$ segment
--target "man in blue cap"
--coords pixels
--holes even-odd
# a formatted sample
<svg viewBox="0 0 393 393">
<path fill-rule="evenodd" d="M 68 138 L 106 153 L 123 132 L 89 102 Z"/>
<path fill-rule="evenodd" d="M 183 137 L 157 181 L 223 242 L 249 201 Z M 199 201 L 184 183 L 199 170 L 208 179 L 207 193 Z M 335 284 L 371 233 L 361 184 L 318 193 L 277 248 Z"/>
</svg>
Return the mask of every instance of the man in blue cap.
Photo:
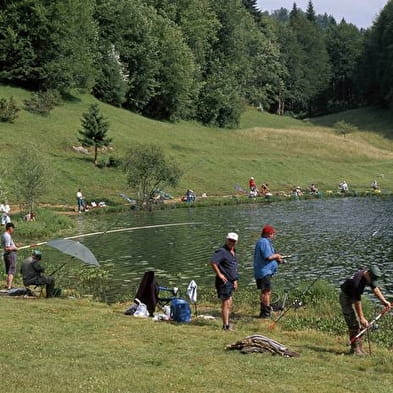
<svg viewBox="0 0 393 393">
<path fill-rule="evenodd" d="M 355 354 L 361 356 L 367 355 L 363 350 L 361 337 L 354 339 L 360 331 L 360 326 L 367 328 L 369 324 L 363 313 L 361 301 L 361 297 L 364 291 L 366 286 L 369 286 L 374 294 L 385 307 L 391 307 L 391 304 L 387 301 L 378 287 L 377 284 L 378 279 L 383 275 L 378 267 L 375 265 L 365 270 L 360 270 L 351 277 L 345 280 L 345 281 L 341 286 L 340 303 L 345 320 L 349 330 L 349 336 L 351 345 L 350 354 Z"/>
<path fill-rule="evenodd" d="M 46 276 L 42 274 L 45 270 L 41 263 L 42 253 L 40 250 L 33 250 L 32 255 L 24 260 L 21 267 L 21 272 L 23 279 L 24 286 L 35 285 L 41 286 L 46 285 L 46 297 L 49 298 L 54 296 L 54 291 L 55 281 L 52 276 Z"/>
</svg>

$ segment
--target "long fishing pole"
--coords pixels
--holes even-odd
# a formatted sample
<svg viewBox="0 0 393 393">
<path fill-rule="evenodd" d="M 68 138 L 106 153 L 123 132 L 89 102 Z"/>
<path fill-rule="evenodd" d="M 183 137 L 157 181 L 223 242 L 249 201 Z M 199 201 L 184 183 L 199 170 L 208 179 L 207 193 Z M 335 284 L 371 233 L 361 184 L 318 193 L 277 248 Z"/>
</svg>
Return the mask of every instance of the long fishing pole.
<svg viewBox="0 0 393 393">
<path fill-rule="evenodd" d="M 176 226 L 189 225 L 201 224 L 201 222 L 186 222 L 184 223 L 161 224 L 153 225 L 136 227 L 132 227 L 122 228 L 110 230 L 95 232 L 85 234 L 81 234 L 63 238 L 66 240 L 88 237 L 110 233 L 114 233 L 130 231 L 145 229 L 157 228 L 166 227 Z M 48 240 L 43 242 L 35 243 L 30 245 L 19 247 L 18 250 L 24 249 L 31 248 L 47 244 Z"/>
<path fill-rule="evenodd" d="M 269 327 L 269 329 L 273 329 L 276 325 L 284 316 L 290 309 L 295 308 L 301 307 L 302 305 L 301 299 L 306 295 L 313 286 L 320 278 L 322 275 L 322 271 L 311 283 L 300 295 L 300 296 L 291 303 L 279 316 Z"/>
<path fill-rule="evenodd" d="M 365 333 L 369 331 L 376 323 L 379 319 L 385 315 L 393 306 L 393 302 L 388 306 L 387 306 L 371 321 L 367 327 L 363 329 L 354 337 L 350 340 L 351 344 L 353 343 Z"/>
</svg>

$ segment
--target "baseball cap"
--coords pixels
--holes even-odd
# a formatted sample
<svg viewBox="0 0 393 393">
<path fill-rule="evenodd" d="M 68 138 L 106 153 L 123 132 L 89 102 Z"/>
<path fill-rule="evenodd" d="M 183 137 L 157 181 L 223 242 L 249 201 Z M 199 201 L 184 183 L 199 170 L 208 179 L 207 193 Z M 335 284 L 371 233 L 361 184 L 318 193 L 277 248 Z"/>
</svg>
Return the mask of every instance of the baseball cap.
<svg viewBox="0 0 393 393">
<path fill-rule="evenodd" d="M 276 231 L 274 227 L 269 225 L 265 225 L 262 229 L 262 234 L 271 234 L 276 233 Z"/>
<path fill-rule="evenodd" d="M 41 259 L 42 255 L 42 252 L 39 250 L 37 249 L 32 251 L 32 255 L 40 259 Z"/>
<path fill-rule="evenodd" d="M 376 286 L 377 286 L 378 279 L 383 276 L 382 275 L 381 270 L 376 265 L 372 265 L 368 270 L 370 274 L 371 281 L 371 285 Z"/>
<path fill-rule="evenodd" d="M 238 241 L 238 234 L 234 232 L 231 232 L 227 234 L 226 239 L 235 240 L 233 241 Z"/>
</svg>

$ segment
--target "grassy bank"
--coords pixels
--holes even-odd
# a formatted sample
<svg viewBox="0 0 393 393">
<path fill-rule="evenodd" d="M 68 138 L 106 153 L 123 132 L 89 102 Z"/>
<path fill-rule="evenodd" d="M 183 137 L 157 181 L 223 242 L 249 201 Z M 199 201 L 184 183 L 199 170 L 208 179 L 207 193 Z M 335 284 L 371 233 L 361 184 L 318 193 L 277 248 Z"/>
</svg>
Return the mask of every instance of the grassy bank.
<svg viewBox="0 0 393 393">
<path fill-rule="evenodd" d="M 191 188 L 199 195 L 204 192 L 209 195 L 230 195 L 236 192 L 233 185 L 237 184 L 246 189 L 248 178 L 254 176 L 258 184 L 266 181 L 274 192 L 287 191 L 295 184 L 305 187 L 314 182 L 318 184 L 321 190 L 336 190 L 338 183 L 345 179 L 352 189 L 362 192 L 369 188 L 370 181 L 375 177 L 384 189 L 393 190 L 393 173 L 391 169 L 393 158 L 393 142 L 388 120 L 388 113 L 371 109 L 308 121 L 302 121 L 249 110 L 244 113 L 239 130 L 229 130 L 205 127 L 191 122 L 181 122 L 174 124 L 154 121 L 123 110 L 100 103 L 103 114 L 110 122 L 109 136 L 113 138 L 113 151 L 98 156 L 101 161 L 108 161 L 109 157 L 121 158 L 129 147 L 137 143 L 158 143 L 163 146 L 166 153 L 180 162 L 184 175 L 178 187 L 167 191 L 176 195 L 183 194 L 187 188 Z M 77 131 L 80 127 L 81 115 L 95 99 L 89 95 L 77 94 L 45 117 L 22 111 L 13 124 L 5 123 L 0 124 L 2 134 L 11 136 L 0 148 L 1 160 L 6 166 L 10 166 L 19 148 L 28 141 L 35 143 L 44 156 L 50 160 L 53 177 L 52 185 L 42 201 L 53 204 L 73 204 L 77 188 L 81 187 L 88 200 L 104 200 L 114 204 L 125 202 L 118 195 L 123 192 L 127 193 L 125 177 L 119 168 L 94 168 L 91 162 L 91 156 L 75 152 L 71 147 L 77 144 Z M 372 120 L 345 138 L 336 134 L 331 125 L 341 118 L 350 121 L 362 115 L 375 120 L 376 128 L 372 127 Z M 21 107 L 30 93 L 22 89 L 0 86 L 0 96 L 6 97 L 13 96 Z M 15 197 L 11 194 L 9 200 L 14 203 Z"/>
<path fill-rule="evenodd" d="M 366 358 L 355 358 L 343 354 L 348 349 L 344 330 L 338 336 L 323 329 L 317 330 L 307 322 L 311 317 L 329 321 L 329 315 L 337 311 L 330 294 L 324 294 L 319 290 L 319 299 L 305 308 L 289 312 L 273 330 L 270 322 L 252 318 L 255 313 L 254 302 L 258 293 L 238 294 L 235 301 L 234 318 L 235 332 L 222 332 L 218 314 L 219 306 L 207 291 L 199 307 L 200 313 L 218 316 L 216 321 L 197 320 L 185 325 L 139 319 L 123 315 L 126 305 L 109 306 L 84 300 L 56 299 L 48 300 L 42 299 L 33 300 L 0 297 L 0 317 L 2 321 L 3 349 L 0 353 L 0 375 L 7 392 L 16 393 L 99 392 L 158 392 L 258 392 L 262 391 L 312 393 L 317 390 L 322 393 L 371 392 L 391 393 L 390 375 L 393 371 L 393 354 L 384 346 L 373 343 L 373 355 Z M 263 354 L 244 355 L 234 351 L 224 351 L 225 346 L 254 333 L 266 335 L 300 353 L 300 358 L 289 359 Z"/>
</svg>

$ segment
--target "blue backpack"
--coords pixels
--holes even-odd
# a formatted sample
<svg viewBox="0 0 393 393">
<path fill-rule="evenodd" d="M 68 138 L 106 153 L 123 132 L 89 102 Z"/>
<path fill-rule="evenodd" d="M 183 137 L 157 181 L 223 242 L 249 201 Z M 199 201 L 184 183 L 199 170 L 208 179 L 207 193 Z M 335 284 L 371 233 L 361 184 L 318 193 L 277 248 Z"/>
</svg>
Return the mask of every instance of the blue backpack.
<svg viewBox="0 0 393 393">
<path fill-rule="evenodd" d="M 178 298 L 176 298 L 171 301 L 170 312 L 171 319 L 176 322 L 183 322 L 183 323 L 192 321 L 191 320 L 191 309 L 188 303 L 184 299 Z"/>
</svg>

